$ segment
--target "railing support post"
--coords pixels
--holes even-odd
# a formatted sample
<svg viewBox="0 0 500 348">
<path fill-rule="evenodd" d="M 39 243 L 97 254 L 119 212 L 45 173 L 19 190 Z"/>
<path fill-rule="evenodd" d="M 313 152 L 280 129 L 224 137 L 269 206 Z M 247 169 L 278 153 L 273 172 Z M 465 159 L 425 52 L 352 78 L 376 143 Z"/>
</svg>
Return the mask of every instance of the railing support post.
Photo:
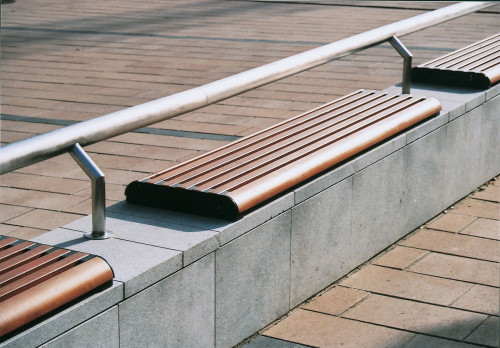
<svg viewBox="0 0 500 348">
<path fill-rule="evenodd" d="M 396 36 L 392 36 L 388 41 L 404 59 L 403 65 L 402 94 L 410 94 L 411 75 L 412 61 L 412 57 L 413 57 L 411 53 L 402 43 Z"/>
<path fill-rule="evenodd" d="M 92 190 L 92 232 L 85 234 L 85 238 L 101 240 L 113 237 L 113 233 L 106 229 L 106 221 L 105 188 L 105 178 L 104 174 L 92 160 L 77 142 L 71 149 L 70 154 L 91 180 Z"/>
</svg>

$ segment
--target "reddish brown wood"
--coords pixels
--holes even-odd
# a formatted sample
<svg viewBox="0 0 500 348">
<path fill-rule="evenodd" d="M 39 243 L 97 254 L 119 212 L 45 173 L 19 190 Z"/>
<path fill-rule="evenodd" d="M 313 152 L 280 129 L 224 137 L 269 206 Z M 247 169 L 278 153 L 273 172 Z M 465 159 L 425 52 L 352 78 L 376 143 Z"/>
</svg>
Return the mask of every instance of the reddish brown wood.
<svg viewBox="0 0 500 348">
<path fill-rule="evenodd" d="M 99 257 L 94 258 L 77 265 L 56 276 L 51 278 L 9 298 L 0 303 L 0 337 L 42 316 L 79 297 L 103 284 L 112 280 L 113 276 L 113 272 L 107 263 Z M 78 253 L 70 256 L 74 261 L 86 254 Z"/>
<path fill-rule="evenodd" d="M 49 253 L 33 260 L 25 264 L 20 265 L 20 266 L 5 273 L 0 275 L 0 289 L 6 284 L 32 273 L 39 269 L 55 262 L 61 257 L 71 251 L 64 249 L 56 249 Z"/>
<path fill-rule="evenodd" d="M 12 269 L 20 266 L 30 261 L 53 248 L 53 247 L 46 245 L 39 245 L 32 249 L 24 252 L 3 262 L 0 263 L 0 274 L 4 273 Z"/>
<path fill-rule="evenodd" d="M 26 249 L 35 244 L 36 243 L 25 241 L 4 249 L 0 252 L 0 262 L 2 262 L 16 255 Z"/>
<path fill-rule="evenodd" d="M 9 237 L 5 238 L 0 240 L 0 250 L 5 247 L 17 241 L 18 239 L 13 238 Z"/>
<path fill-rule="evenodd" d="M 408 127 L 439 112 L 441 108 L 437 99 L 416 97 L 409 95 L 394 95 L 373 91 L 358 91 L 349 95 L 210 152 L 130 184 L 126 189 L 127 201 L 232 219 L 251 208 L 361 151 L 382 141 L 404 129 L 401 125 Z"/>
<path fill-rule="evenodd" d="M 500 33 L 425 63 L 413 68 L 412 77 L 414 81 L 430 82 L 475 88 L 488 88 L 492 85 L 500 81 Z"/>
<path fill-rule="evenodd" d="M 60 273 L 72 267 L 80 260 L 88 256 L 88 254 L 77 252 L 34 272 L 26 275 L 23 277 L 7 284 L 3 285 L 0 291 L 0 302 L 5 300 L 15 295 Z"/>
</svg>

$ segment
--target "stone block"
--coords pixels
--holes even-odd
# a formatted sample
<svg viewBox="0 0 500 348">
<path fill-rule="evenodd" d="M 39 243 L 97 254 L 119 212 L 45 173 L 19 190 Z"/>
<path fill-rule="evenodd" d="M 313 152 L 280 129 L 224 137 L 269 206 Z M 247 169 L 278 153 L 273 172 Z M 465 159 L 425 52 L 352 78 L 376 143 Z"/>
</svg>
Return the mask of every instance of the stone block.
<svg viewBox="0 0 500 348">
<path fill-rule="evenodd" d="M 104 310 L 115 305 L 123 299 L 123 283 L 114 281 L 112 286 L 89 296 L 79 300 L 70 306 L 61 310 L 57 311 L 41 322 L 21 331 L 14 336 L 0 343 L 0 347 L 17 347 L 21 348 L 34 347 L 41 345 L 99 314 Z"/>
<path fill-rule="evenodd" d="M 218 249 L 216 255 L 216 347 L 231 347 L 265 326 L 289 310 L 290 249 L 291 212 L 285 212 Z"/>
<path fill-rule="evenodd" d="M 500 84 L 496 84 L 495 86 L 489 88 L 486 92 L 486 101 L 493 98 L 498 95 L 500 94 Z"/>
<path fill-rule="evenodd" d="M 438 85 L 419 83 L 412 83 L 411 90 L 411 94 L 417 96 L 433 97 L 440 101 L 443 108 L 443 112 L 450 112 L 450 119 L 457 117 L 465 112 L 469 111 L 483 103 L 486 99 L 486 93 L 480 90 Z M 401 89 L 396 86 L 392 86 L 384 90 L 391 93 L 399 93 Z"/>
<path fill-rule="evenodd" d="M 353 159 L 346 163 L 334 168 L 314 179 L 309 182 L 304 183 L 294 190 L 295 194 L 295 203 L 296 205 L 343 180 L 350 176 L 355 172 L 353 164 L 356 161 Z"/>
<path fill-rule="evenodd" d="M 213 230 L 228 225 L 228 221 L 207 217 L 186 213 L 152 207 L 129 203 L 124 201 L 115 204 L 107 208 L 107 213 L 112 214 L 117 213 L 145 219 L 157 220 L 162 222 L 195 227 L 204 230 Z"/>
<path fill-rule="evenodd" d="M 41 346 L 41 348 L 62 348 L 79 346 L 77 347 L 95 347 L 108 348 L 119 347 L 118 312 L 118 307 L 115 306 L 65 333 Z"/>
<path fill-rule="evenodd" d="M 106 228 L 112 231 L 117 238 L 134 242 L 180 251 L 183 255 L 183 267 L 208 254 L 218 248 L 219 244 L 217 237 L 218 232 L 203 229 L 191 226 L 177 224 L 170 222 L 166 219 L 155 219 L 141 218 L 136 216 L 121 214 L 113 211 L 108 214 L 106 221 Z M 91 232 L 91 216 L 86 217 L 64 226 L 65 228 L 87 232 Z"/>
<path fill-rule="evenodd" d="M 351 259 L 355 265 L 361 264 L 397 240 L 400 235 L 399 228 L 401 215 L 403 150 L 400 150 L 377 162 L 353 176 L 352 218 L 351 243 Z"/>
<path fill-rule="evenodd" d="M 452 204 L 464 196 L 472 191 L 481 184 L 480 180 L 480 156 L 482 107 L 478 107 L 447 124 L 445 151 L 445 165 L 444 198 L 444 203 L 447 207 Z"/>
<path fill-rule="evenodd" d="M 352 178 L 348 178 L 312 197 L 292 209 L 291 256 L 290 305 L 291 309 L 304 301 L 350 271 L 354 266 L 350 260 L 351 224 Z"/>
<path fill-rule="evenodd" d="M 221 245 L 225 244 L 247 232 L 257 226 L 290 209 L 294 204 L 294 196 L 293 192 L 289 192 L 271 200 L 251 211 L 246 213 L 237 221 L 229 221 L 168 210 L 141 206 L 124 202 L 117 203 L 107 210 L 112 214 L 123 214 L 148 219 L 161 221 L 163 223 L 195 227 L 198 231 L 206 231 L 210 230 L 218 233 L 216 237 Z M 71 224 L 64 227 L 83 229 L 80 225 Z M 86 228 L 91 225 L 86 224 Z"/>
<path fill-rule="evenodd" d="M 409 144 L 443 126 L 448 122 L 449 113 L 442 113 L 414 127 L 407 131 L 406 136 L 406 143 Z"/>
<path fill-rule="evenodd" d="M 446 127 L 442 127 L 410 144 L 404 148 L 403 165 L 403 172 L 402 201 L 400 221 L 400 237 L 404 236 L 442 211 L 445 207 L 443 199 L 444 187 L 445 157 Z"/>
<path fill-rule="evenodd" d="M 219 240 L 221 246 L 248 232 L 252 229 L 270 220 L 286 211 L 291 209 L 294 205 L 294 192 L 289 192 L 280 197 L 276 198 L 254 210 L 245 214 L 242 218 L 234 222 L 226 222 L 225 225 L 215 229 L 216 231 L 220 232 L 217 237 Z"/>
<path fill-rule="evenodd" d="M 377 145 L 370 149 L 366 152 L 356 157 L 354 164 L 355 171 L 358 172 L 387 156 L 395 152 L 400 149 L 406 145 L 406 133 L 405 133 L 386 141 L 381 144 Z"/>
<path fill-rule="evenodd" d="M 307 348 L 309 347 L 300 344 L 264 336 L 259 336 L 254 339 L 241 347 L 244 348 Z"/>
<path fill-rule="evenodd" d="M 486 93 L 481 90 L 457 87 L 427 84 L 421 83 L 413 83 L 411 89 L 411 94 L 416 95 L 430 97 L 434 97 L 440 101 L 450 101 L 465 104 L 465 112 L 472 110 L 484 102 L 486 98 Z"/>
<path fill-rule="evenodd" d="M 105 240 L 90 240 L 84 237 L 82 232 L 59 228 L 33 239 L 34 241 L 51 245 L 58 247 L 89 253 L 103 257 L 113 268 L 115 275 L 114 279 L 124 283 L 124 294 L 126 298 L 173 273 L 182 267 L 182 253 L 178 251 L 146 245 L 117 238 L 113 238 Z"/>
<path fill-rule="evenodd" d="M 496 96 L 486 102 L 483 106 L 483 111 L 481 123 L 481 128 L 480 151 L 479 155 L 480 159 L 480 177 L 478 178 L 481 184 L 489 180 L 500 173 L 500 96 Z"/>
<path fill-rule="evenodd" d="M 214 347 L 214 283 L 215 271 L 214 254 L 212 253 L 197 261 L 146 289 L 127 299 L 119 305 L 120 347 Z"/>
</svg>

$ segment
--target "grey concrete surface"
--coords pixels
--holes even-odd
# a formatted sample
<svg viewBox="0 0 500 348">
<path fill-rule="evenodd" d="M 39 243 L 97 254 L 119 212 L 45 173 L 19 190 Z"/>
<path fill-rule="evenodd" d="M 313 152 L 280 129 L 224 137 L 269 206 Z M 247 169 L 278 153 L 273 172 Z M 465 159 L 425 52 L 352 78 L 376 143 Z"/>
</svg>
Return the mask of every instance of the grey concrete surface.
<svg viewBox="0 0 500 348">
<path fill-rule="evenodd" d="M 295 199 L 295 205 L 298 205 L 300 203 L 326 189 L 327 189 L 350 176 L 355 172 L 353 163 L 354 162 L 350 161 L 346 163 L 334 168 L 331 170 L 310 181 L 305 183 L 294 189 Z"/>
<path fill-rule="evenodd" d="M 445 168 L 443 164 L 445 159 L 445 155 L 446 127 L 441 127 L 431 133 L 424 136 L 404 148 L 402 181 L 403 181 L 401 200 L 401 214 L 399 232 L 404 233 L 411 231 L 427 221 L 431 218 L 436 215 L 436 211 L 442 211 L 445 207 L 443 198 L 444 190 L 444 178 Z"/>
<path fill-rule="evenodd" d="M 351 242 L 352 181 L 351 176 L 303 202 L 292 209 L 291 254 L 290 303 L 290 308 L 293 308 L 334 281 L 342 276 L 355 266 L 350 256 Z"/>
<path fill-rule="evenodd" d="M 80 324 L 92 318 L 108 308 L 114 306 L 118 303 L 123 300 L 123 283 L 114 281 L 111 287 L 83 299 L 74 304 L 69 307 L 55 313 L 45 320 L 23 331 L 15 336 L 0 343 L 0 347 L 17 347 L 21 348 L 30 347 L 37 347 L 47 342 Z"/>
<path fill-rule="evenodd" d="M 466 112 L 463 116 L 453 120 L 447 124 L 445 152 L 445 180 L 444 203 L 449 206 L 476 188 L 479 184 L 479 156 L 481 141 L 481 127 L 482 105 L 470 111 Z"/>
<path fill-rule="evenodd" d="M 90 240 L 84 237 L 82 232 L 59 228 L 33 239 L 33 241 L 52 245 L 63 248 L 89 253 L 103 257 L 111 266 L 115 274 L 115 280 L 122 282 L 124 286 L 124 297 L 126 298 L 156 282 L 170 274 L 182 268 L 182 254 L 178 251 L 161 248 L 114 238 L 102 241 L 98 240 Z"/>
<path fill-rule="evenodd" d="M 183 267 L 210 253 L 219 247 L 219 243 L 216 237 L 217 232 L 190 226 L 177 224 L 164 220 L 144 218 L 117 213 L 108 214 L 106 221 L 106 228 L 112 231 L 120 239 L 182 252 L 183 258 Z M 65 226 L 65 228 L 88 232 L 91 232 L 90 216 L 76 221 Z"/>
<path fill-rule="evenodd" d="M 41 348 L 56 348 L 79 347 L 112 348 L 116 348 L 120 347 L 119 341 L 118 318 L 118 307 L 116 306 L 102 313 L 80 325 L 74 328 L 41 346 Z"/>
<path fill-rule="evenodd" d="M 291 212 L 287 212 L 278 216 L 225 245 L 216 251 L 216 290 L 215 305 L 216 310 L 215 347 L 230 347 L 238 343 L 289 310 L 290 249 Z"/>
<path fill-rule="evenodd" d="M 351 261 L 358 265 L 370 258 L 398 239 L 399 233 L 399 224 L 401 212 L 402 183 L 403 150 L 399 150 L 357 173 L 353 177 L 353 190 L 351 244 Z"/>
<path fill-rule="evenodd" d="M 497 150 L 500 149 L 500 96 L 496 96 L 486 102 L 483 106 L 483 113 L 481 123 L 481 140 L 479 158 L 480 166 L 479 181 L 485 182 L 498 174 L 498 168 L 500 168 L 500 155 Z"/>
<path fill-rule="evenodd" d="M 354 162 L 354 167 L 356 172 L 360 172 L 367 167 L 384 158 L 402 148 L 406 145 L 406 133 L 399 135 L 394 138 L 377 145 L 370 149 L 366 152 L 358 156 L 356 156 L 356 160 Z"/>
<path fill-rule="evenodd" d="M 214 333 L 215 261 L 214 254 L 212 253 L 174 274 L 135 295 L 119 304 L 120 340 L 120 347 L 209 347 L 214 345 Z"/>
</svg>

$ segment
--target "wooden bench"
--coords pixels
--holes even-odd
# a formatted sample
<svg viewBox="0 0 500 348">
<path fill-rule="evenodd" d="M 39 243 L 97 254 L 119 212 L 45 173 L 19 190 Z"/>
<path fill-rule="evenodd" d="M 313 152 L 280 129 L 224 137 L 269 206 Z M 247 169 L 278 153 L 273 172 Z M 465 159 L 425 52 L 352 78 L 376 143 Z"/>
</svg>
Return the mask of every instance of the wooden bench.
<svg viewBox="0 0 500 348">
<path fill-rule="evenodd" d="M 439 112 L 441 108 L 440 103 L 434 98 L 417 97 L 410 95 L 395 95 L 367 90 L 360 90 L 295 117 L 185 162 L 129 184 L 125 191 L 128 202 L 199 214 L 232 220 L 236 219 L 244 212 L 364 150 Z"/>
<path fill-rule="evenodd" d="M 500 33 L 458 50 L 451 53 L 425 63 L 412 69 L 412 81 L 474 88 L 487 89 L 494 84 L 500 81 Z"/>
<path fill-rule="evenodd" d="M 5 335 L 47 314 L 105 284 L 111 284 L 114 275 L 112 269 L 102 258 L 84 253 L 49 246 L 5 236 L 0 236 L 0 338 Z"/>
</svg>

